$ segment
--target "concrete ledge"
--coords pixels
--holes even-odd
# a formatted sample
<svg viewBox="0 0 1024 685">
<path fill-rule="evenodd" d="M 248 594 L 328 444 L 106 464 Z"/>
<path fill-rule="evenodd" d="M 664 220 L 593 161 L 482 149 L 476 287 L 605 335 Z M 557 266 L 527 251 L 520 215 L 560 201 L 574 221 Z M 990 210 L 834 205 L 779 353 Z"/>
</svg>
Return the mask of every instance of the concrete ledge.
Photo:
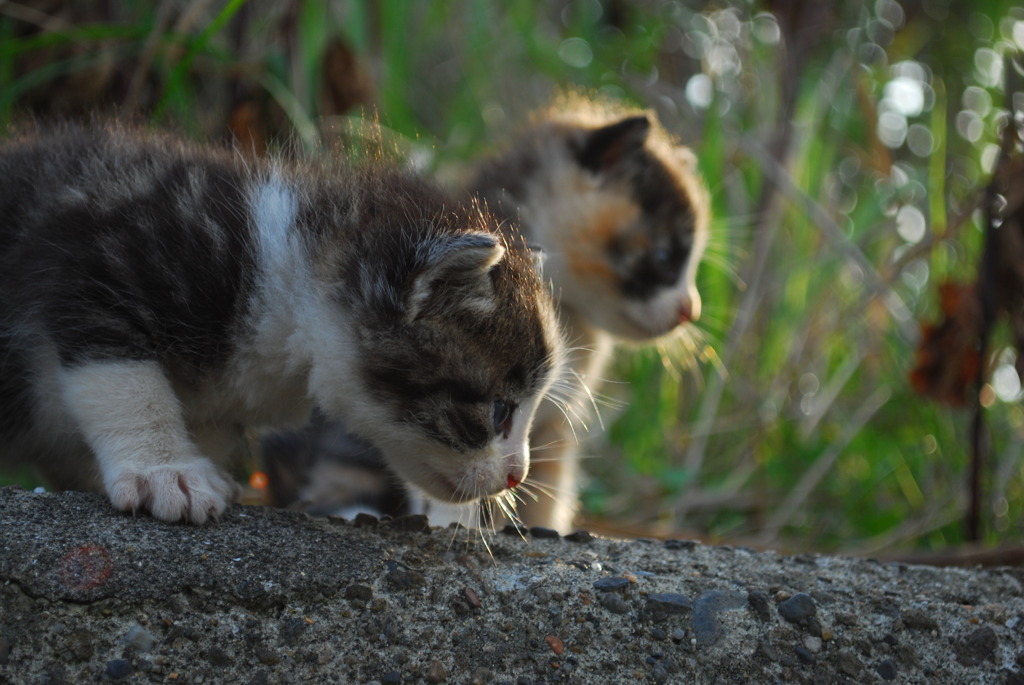
<svg viewBox="0 0 1024 685">
<path fill-rule="evenodd" d="M 625 683 L 630 682 L 785 683 L 1024 683 L 1024 594 L 1021 569 L 940 569 L 831 557 L 792 557 L 689 543 L 551 538 L 498 534 L 488 538 L 490 554 L 475 533 L 425 528 L 418 518 L 360 526 L 263 508 L 235 507 L 220 523 L 196 529 L 115 513 L 101 497 L 77 493 L 43 494 L 0 488 L 0 683 L 72 683 L 102 681 L 196 683 Z"/>
</svg>

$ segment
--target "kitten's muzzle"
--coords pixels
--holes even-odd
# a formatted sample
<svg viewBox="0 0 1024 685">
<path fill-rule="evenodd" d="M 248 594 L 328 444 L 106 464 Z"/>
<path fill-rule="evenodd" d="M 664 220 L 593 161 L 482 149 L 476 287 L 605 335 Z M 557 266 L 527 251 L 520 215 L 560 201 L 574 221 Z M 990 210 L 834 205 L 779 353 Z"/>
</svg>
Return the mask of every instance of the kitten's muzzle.
<svg viewBox="0 0 1024 685">
<path fill-rule="evenodd" d="M 677 319 L 679 324 L 684 324 L 689 322 L 698 320 L 701 312 L 701 301 L 699 295 L 694 295 L 681 300 L 678 306 Z"/>
<path fill-rule="evenodd" d="M 484 497 L 489 497 L 517 487 L 526 479 L 528 469 L 521 458 L 510 456 L 505 458 L 497 468 L 492 464 L 480 464 L 469 469 L 462 478 L 454 478 L 435 470 L 429 470 L 431 486 L 426 488 L 428 492 L 442 500 L 457 503 L 472 501 Z"/>
</svg>

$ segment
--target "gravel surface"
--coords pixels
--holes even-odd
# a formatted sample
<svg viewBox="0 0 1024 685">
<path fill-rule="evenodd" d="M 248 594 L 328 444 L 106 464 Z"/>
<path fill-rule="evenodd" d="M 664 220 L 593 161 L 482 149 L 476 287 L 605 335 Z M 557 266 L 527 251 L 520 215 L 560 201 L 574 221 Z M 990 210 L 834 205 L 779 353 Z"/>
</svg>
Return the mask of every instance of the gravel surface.
<svg viewBox="0 0 1024 685">
<path fill-rule="evenodd" d="M 580 535 L 563 538 L 512 531 L 488 535 L 485 545 L 476 531 L 430 528 L 421 519 L 345 522 L 256 507 L 235 507 L 220 522 L 196 529 L 113 512 L 101 497 L 77 493 L 42 494 L 0 488 L 0 683 L 159 682 L 182 683 L 506 683 L 514 685 L 549 683 L 1024 683 L 1024 594 L 1021 569 L 942 569 L 827 556 L 789 556 L 679 541 L 616 541 Z"/>
</svg>

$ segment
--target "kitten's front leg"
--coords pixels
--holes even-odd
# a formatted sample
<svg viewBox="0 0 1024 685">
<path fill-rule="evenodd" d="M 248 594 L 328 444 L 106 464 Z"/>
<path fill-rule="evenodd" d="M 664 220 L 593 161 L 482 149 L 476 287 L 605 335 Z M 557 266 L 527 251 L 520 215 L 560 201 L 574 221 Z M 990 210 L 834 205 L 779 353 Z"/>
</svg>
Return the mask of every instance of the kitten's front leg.
<svg viewBox="0 0 1024 685">
<path fill-rule="evenodd" d="M 61 376 L 62 400 L 95 454 L 107 494 L 115 508 L 128 511 L 147 510 L 155 517 L 167 521 L 183 520 L 197 524 L 220 515 L 240 494 L 239 486 L 202 455 L 189 438 L 178 399 L 160 365 L 152 361 L 103 361 L 83 363 L 63 369 Z"/>
</svg>

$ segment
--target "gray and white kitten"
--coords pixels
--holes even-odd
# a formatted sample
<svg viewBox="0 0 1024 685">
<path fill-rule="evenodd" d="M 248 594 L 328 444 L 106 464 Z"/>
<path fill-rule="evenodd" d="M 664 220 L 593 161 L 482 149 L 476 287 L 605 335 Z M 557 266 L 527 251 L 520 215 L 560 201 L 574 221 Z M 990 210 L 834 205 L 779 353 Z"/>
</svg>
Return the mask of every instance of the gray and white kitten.
<svg viewBox="0 0 1024 685">
<path fill-rule="evenodd" d="M 158 135 L 112 126 L 62 129 L 16 136 L 0 146 L 0 465 L 33 465 L 54 487 L 104 491 L 118 510 L 146 510 L 161 520 L 201 523 L 224 512 L 240 489 L 220 468 L 247 427 L 302 426 L 315 405 L 379 449 L 389 468 L 433 497 L 459 502 L 500 495 L 526 478 L 529 465 L 528 436 L 533 414 L 560 367 L 561 346 L 556 315 L 530 255 L 517 238 L 500 234 L 492 217 L 474 205 L 459 206 L 429 183 L 393 169 L 349 170 L 250 160 Z"/>
<path fill-rule="evenodd" d="M 707 192 L 698 177 L 693 153 L 673 140 L 647 113 L 570 94 L 541 113 L 499 154 L 479 164 L 463 193 L 481 200 L 509 226 L 518 226 L 525 238 L 545 252 L 544 272 L 557 299 L 559 316 L 574 350 L 553 399 L 541 405 L 530 438 L 534 449 L 531 477 L 521 489 L 538 495 L 537 499 L 520 495 L 519 516 L 524 523 L 569 531 L 576 510 L 579 481 L 578 439 L 583 438 L 580 423 L 587 417 L 616 342 L 645 343 L 669 334 L 700 315 L 701 301 L 695 285 L 696 270 L 707 241 L 709 217 Z M 367 448 L 339 439 L 332 444 L 324 438 L 337 428 L 321 425 L 310 431 L 264 445 L 275 501 L 318 511 L 355 506 L 351 490 L 331 487 L 331 463 L 339 470 L 368 469 Z M 362 503 L 383 504 L 384 513 L 401 513 L 409 506 L 392 481 L 384 491 L 364 491 Z M 439 511 L 435 504 L 430 511 L 433 521 L 472 519 L 465 511 Z M 288 455 L 303 450 L 307 471 L 295 473 Z"/>
</svg>

